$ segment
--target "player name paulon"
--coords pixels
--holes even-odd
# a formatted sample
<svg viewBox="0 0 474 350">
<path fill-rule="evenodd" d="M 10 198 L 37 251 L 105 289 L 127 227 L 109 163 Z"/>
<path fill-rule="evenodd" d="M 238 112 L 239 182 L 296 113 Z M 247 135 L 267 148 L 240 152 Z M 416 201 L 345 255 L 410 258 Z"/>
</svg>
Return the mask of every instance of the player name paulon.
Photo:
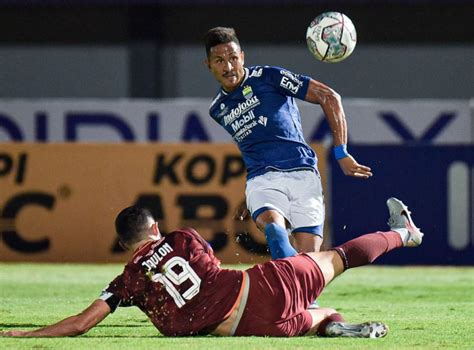
<svg viewBox="0 0 474 350">
<path fill-rule="evenodd" d="M 169 253 L 173 251 L 173 248 L 167 243 L 165 243 L 148 259 L 146 261 L 142 262 L 142 266 L 146 266 L 148 268 L 148 272 L 149 271 L 153 269 L 156 268 L 157 264 Z"/>
</svg>

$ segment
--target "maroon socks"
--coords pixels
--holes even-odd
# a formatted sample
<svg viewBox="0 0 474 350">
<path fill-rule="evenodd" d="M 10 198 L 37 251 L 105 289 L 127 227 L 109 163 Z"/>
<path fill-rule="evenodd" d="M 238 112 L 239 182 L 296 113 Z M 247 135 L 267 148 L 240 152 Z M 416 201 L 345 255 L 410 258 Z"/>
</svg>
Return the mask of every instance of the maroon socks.
<svg viewBox="0 0 474 350">
<path fill-rule="evenodd" d="M 383 232 L 379 232 L 367 234 L 358 237 L 332 249 L 336 251 L 341 257 L 343 261 L 345 269 L 366 265 L 372 262 L 380 256 L 396 248 L 402 247 L 403 243 L 400 234 L 393 231 Z"/>
<path fill-rule="evenodd" d="M 317 331 L 317 335 L 322 336 L 326 336 L 326 328 L 329 323 L 334 322 L 344 322 L 344 319 L 341 314 L 337 313 L 335 313 L 328 316 L 328 317 L 321 321 L 321 322 L 318 327 Z"/>
</svg>

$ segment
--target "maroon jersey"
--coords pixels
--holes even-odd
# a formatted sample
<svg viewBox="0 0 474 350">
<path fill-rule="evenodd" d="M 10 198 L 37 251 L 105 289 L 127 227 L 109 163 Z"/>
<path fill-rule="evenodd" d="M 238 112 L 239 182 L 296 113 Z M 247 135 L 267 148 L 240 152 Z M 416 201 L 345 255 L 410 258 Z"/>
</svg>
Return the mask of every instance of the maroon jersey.
<svg viewBox="0 0 474 350">
<path fill-rule="evenodd" d="M 205 334 L 212 330 L 227 317 L 232 310 L 241 289 L 243 277 L 243 271 L 221 269 L 219 260 L 214 256 L 212 249 L 209 245 L 194 229 L 186 228 L 172 232 L 159 240 L 149 242 L 137 249 L 133 257 L 125 267 L 123 273 L 114 279 L 100 297 L 110 305 L 113 312 L 117 306 L 137 306 L 145 313 L 160 332 L 167 336 L 180 336 L 196 334 Z"/>
</svg>

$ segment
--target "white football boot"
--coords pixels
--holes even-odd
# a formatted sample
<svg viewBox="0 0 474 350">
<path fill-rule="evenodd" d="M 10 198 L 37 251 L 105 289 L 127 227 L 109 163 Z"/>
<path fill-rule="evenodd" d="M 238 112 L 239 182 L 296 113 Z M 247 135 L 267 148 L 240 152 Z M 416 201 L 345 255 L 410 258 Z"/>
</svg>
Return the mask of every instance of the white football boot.
<svg viewBox="0 0 474 350">
<path fill-rule="evenodd" d="M 330 322 L 326 327 L 325 332 L 327 337 L 346 337 L 369 338 L 381 338 L 385 336 L 388 332 L 388 326 L 381 322 L 367 322 L 359 324 L 351 324 L 343 322 Z"/>
<path fill-rule="evenodd" d="M 406 205 L 401 201 L 396 198 L 392 197 L 386 201 L 389 210 L 390 216 L 388 223 L 391 230 L 399 233 L 402 239 L 403 243 L 405 247 L 416 247 L 420 245 L 424 234 L 417 228 L 413 221 L 411 217 L 411 213 Z"/>
</svg>

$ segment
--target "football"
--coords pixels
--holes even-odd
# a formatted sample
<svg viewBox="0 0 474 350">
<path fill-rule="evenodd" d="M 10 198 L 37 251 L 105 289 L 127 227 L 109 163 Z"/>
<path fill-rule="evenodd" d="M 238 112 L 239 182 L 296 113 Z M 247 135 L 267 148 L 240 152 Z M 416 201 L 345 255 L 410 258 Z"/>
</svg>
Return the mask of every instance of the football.
<svg viewBox="0 0 474 350">
<path fill-rule="evenodd" d="M 331 63 L 338 62 L 343 60 L 350 56 L 356 46 L 357 38 L 355 26 L 347 16 L 339 12 L 326 12 L 317 16 L 310 24 L 307 29 L 306 36 L 307 44 L 310 51 L 318 60 Z"/>
</svg>

